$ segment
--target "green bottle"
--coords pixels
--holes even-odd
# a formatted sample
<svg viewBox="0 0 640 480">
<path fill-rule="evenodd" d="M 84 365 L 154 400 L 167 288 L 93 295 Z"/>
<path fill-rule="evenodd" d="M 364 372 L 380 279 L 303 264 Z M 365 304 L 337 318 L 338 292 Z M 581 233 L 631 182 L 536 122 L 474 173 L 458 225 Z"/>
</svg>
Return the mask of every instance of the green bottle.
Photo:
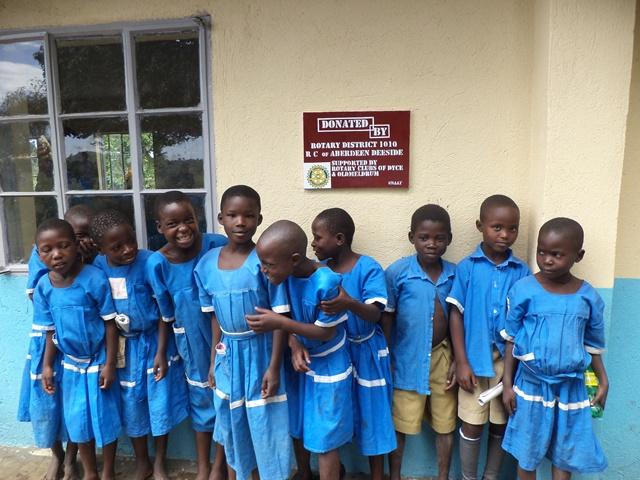
<svg viewBox="0 0 640 480">
<path fill-rule="evenodd" d="M 590 364 L 584 375 L 585 384 L 589 400 L 592 402 L 597 392 L 599 386 L 599 382 L 597 377 Z M 604 411 L 602 407 L 598 404 L 592 404 L 591 409 L 592 418 L 602 418 Z"/>
</svg>

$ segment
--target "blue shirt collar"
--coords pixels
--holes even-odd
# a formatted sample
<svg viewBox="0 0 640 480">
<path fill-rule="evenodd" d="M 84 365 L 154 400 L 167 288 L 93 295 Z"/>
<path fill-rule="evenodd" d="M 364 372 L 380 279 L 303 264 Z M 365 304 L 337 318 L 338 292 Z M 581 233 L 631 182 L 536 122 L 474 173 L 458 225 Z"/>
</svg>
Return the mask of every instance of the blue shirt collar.
<svg viewBox="0 0 640 480">
<path fill-rule="evenodd" d="M 432 279 L 428 276 L 419 263 L 417 256 L 417 253 L 411 257 L 408 278 L 421 278 L 433 283 Z M 455 265 L 442 259 L 440 259 L 442 270 L 440 275 L 435 285 L 439 286 L 445 283 L 455 275 Z"/>
<path fill-rule="evenodd" d="M 518 265 L 525 265 L 525 263 L 514 255 L 511 249 L 508 249 L 508 256 L 506 260 L 500 264 L 495 264 L 492 260 L 487 257 L 482 248 L 480 242 L 476 248 L 474 252 L 470 256 L 471 258 L 478 259 L 483 259 L 490 263 L 499 267 L 501 266 L 505 266 L 509 264 Z"/>
</svg>

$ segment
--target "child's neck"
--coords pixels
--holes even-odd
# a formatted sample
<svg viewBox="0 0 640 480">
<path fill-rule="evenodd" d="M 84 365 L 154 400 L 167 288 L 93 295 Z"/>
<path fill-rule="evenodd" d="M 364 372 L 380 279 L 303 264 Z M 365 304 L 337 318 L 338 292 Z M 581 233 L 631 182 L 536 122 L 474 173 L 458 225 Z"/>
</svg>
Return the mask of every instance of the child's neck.
<svg viewBox="0 0 640 480">
<path fill-rule="evenodd" d="M 436 261 L 427 263 L 418 257 L 418 262 L 423 270 L 435 284 L 437 281 L 441 274 L 443 269 L 442 266 L 442 261 L 440 258 Z"/>
<path fill-rule="evenodd" d="M 498 265 L 502 264 L 509 257 L 510 251 L 502 252 L 498 252 L 488 249 L 484 242 L 482 242 L 481 245 L 482 250 L 487 257 L 494 263 Z"/>
<path fill-rule="evenodd" d="M 303 260 L 295 266 L 293 270 L 292 275 L 297 278 L 307 278 L 311 276 L 321 265 L 305 256 Z"/>
<path fill-rule="evenodd" d="M 165 256 L 170 263 L 183 263 L 193 259 L 197 256 L 201 249 L 202 241 L 202 237 L 200 234 L 194 241 L 194 242 L 189 248 L 183 249 L 168 243 L 160 249 L 161 253 Z"/>
<path fill-rule="evenodd" d="M 240 243 L 230 242 L 221 249 L 218 261 L 218 268 L 226 270 L 236 269 L 241 266 L 253 250 L 255 246 L 254 241 L 248 241 L 250 242 Z"/>
<path fill-rule="evenodd" d="M 561 294 L 572 294 L 577 292 L 583 284 L 583 280 L 576 277 L 570 272 L 569 272 L 561 277 L 550 279 L 542 275 L 540 271 L 534 275 L 542 287 L 549 292 Z"/>
<path fill-rule="evenodd" d="M 64 288 L 69 286 L 72 284 L 84 267 L 84 264 L 78 259 L 73 265 L 66 273 L 62 274 L 55 272 L 49 272 L 49 278 L 52 285 L 57 288 Z"/>
<path fill-rule="evenodd" d="M 345 246 L 338 251 L 327 263 L 330 268 L 334 271 L 340 273 L 346 273 L 351 271 L 354 267 L 356 263 L 360 256 L 361 255 L 355 252 L 349 247 Z"/>
</svg>

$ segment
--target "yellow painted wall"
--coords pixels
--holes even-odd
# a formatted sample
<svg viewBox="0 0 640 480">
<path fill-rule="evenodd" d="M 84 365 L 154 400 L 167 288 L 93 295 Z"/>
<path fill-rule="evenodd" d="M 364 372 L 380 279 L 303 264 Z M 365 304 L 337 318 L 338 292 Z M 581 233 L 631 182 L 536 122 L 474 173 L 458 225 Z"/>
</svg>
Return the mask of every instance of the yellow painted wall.
<svg viewBox="0 0 640 480">
<path fill-rule="evenodd" d="M 232 183 L 249 183 L 263 194 L 265 225 L 281 217 L 299 221 L 307 231 L 315 214 L 325 207 L 342 206 L 353 214 L 357 226 L 355 248 L 377 257 L 384 265 L 412 250 L 405 238 L 412 210 L 426 202 L 436 202 L 448 208 L 453 220 L 454 242 L 447 257 L 457 262 L 480 240 L 474 224 L 480 202 L 491 193 L 507 193 L 522 206 L 522 231 L 515 250 L 524 257 L 540 223 L 551 215 L 574 215 L 585 224 L 589 253 L 580 271 L 598 286 L 612 286 L 617 210 L 633 38 L 634 1 L 443 1 L 298 1 L 112 0 L 100 2 L 61 0 L 22 1 L 6 0 L 0 4 L 0 30 L 182 17 L 205 13 L 212 15 L 213 112 L 218 196 Z M 302 111 L 411 109 L 411 169 L 409 190 L 367 190 L 303 191 L 302 186 Z"/>
<path fill-rule="evenodd" d="M 627 125 L 626 143 L 619 211 L 618 226 L 618 238 L 616 264 L 616 277 L 635 278 L 640 278 L 640 121 L 640 35 L 636 33 L 634 49 L 632 74 Z M 636 32 L 640 32 L 640 14 L 636 19 Z"/>
</svg>

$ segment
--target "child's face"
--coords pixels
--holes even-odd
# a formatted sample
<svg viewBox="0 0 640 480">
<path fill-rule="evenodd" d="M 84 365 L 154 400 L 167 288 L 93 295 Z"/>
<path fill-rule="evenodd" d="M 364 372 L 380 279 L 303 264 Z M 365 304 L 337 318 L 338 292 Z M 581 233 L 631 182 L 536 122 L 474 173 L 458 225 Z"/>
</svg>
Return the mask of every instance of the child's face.
<svg viewBox="0 0 640 480">
<path fill-rule="evenodd" d="M 78 243 L 76 238 L 69 236 L 66 232 L 55 229 L 51 229 L 40 232 L 36 240 L 36 244 L 39 252 L 39 257 L 49 270 L 58 274 L 64 276 L 73 268 L 78 260 Z"/>
<path fill-rule="evenodd" d="M 340 248 L 344 243 L 344 236 L 340 234 L 335 235 L 330 232 L 326 225 L 325 221 L 316 219 L 312 224 L 312 231 L 313 239 L 311 245 L 317 258 L 321 261 L 331 258 L 335 258 Z"/>
<path fill-rule="evenodd" d="M 86 260 L 84 261 L 92 261 L 97 252 L 97 248 L 90 236 L 89 232 L 90 218 L 82 215 L 72 215 L 67 220 L 74 230 L 76 240 L 78 241 L 80 251 Z"/>
<path fill-rule="evenodd" d="M 100 244 L 100 250 L 106 257 L 110 265 L 115 266 L 129 265 L 134 262 L 138 251 L 137 241 L 132 227 L 128 224 L 120 224 L 108 230 L 104 235 Z"/>
<path fill-rule="evenodd" d="M 193 207 L 189 202 L 177 202 L 168 204 L 161 208 L 158 214 L 157 228 L 159 233 L 163 234 L 166 240 L 169 244 L 178 248 L 187 250 L 193 246 L 200 236 L 197 220 Z"/>
<path fill-rule="evenodd" d="M 246 244 L 252 241 L 252 238 L 262 221 L 262 217 L 260 213 L 260 209 L 255 199 L 242 196 L 236 196 L 227 199 L 222 206 L 222 210 L 218 215 L 218 221 L 223 227 L 230 243 L 239 244 Z"/>
<path fill-rule="evenodd" d="M 444 223 L 430 220 L 424 220 L 418 224 L 414 231 L 409 232 L 409 241 L 413 244 L 422 265 L 427 265 L 437 263 L 445 252 L 448 246 L 451 242 L 451 235 Z"/>
<path fill-rule="evenodd" d="M 567 233 L 550 230 L 539 234 L 537 247 L 536 260 L 538 266 L 540 270 L 540 275 L 551 281 L 559 281 L 567 277 L 573 265 L 581 260 L 584 255 L 584 250 L 578 249 L 574 240 Z"/>
<path fill-rule="evenodd" d="M 513 207 L 503 206 L 488 208 L 483 218 L 477 220 L 476 225 L 478 229 L 482 234 L 484 247 L 491 253 L 500 255 L 505 253 L 517 239 L 519 224 L 519 211 Z"/>
<path fill-rule="evenodd" d="M 289 255 L 283 248 L 278 246 L 276 242 L 263 243 L 257 242 L 256 251 L 261 263 L 261 270 L 267 277 L 272 284 L 278 285 L 293 273 L 295 265 L 294 255 Z"/>
</svg>

